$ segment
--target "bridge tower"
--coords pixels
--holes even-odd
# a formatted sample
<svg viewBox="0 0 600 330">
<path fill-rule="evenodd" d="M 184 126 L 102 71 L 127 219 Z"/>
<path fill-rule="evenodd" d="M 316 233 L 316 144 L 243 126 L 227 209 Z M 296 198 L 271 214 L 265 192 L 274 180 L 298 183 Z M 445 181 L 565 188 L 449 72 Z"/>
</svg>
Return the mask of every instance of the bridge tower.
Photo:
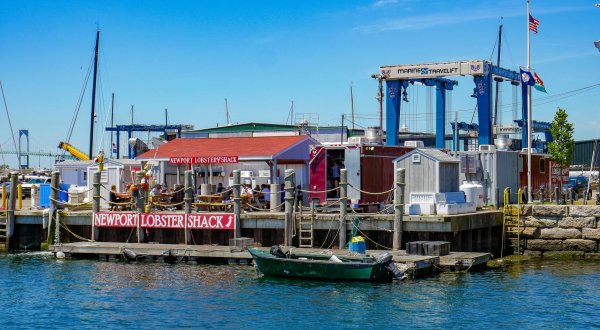
<svg viewBox="0 0 600 330">
<path fill-rule="evenodd" d="M 29 168 L 29 151 L 30 153 L 29 146 L 30 148 L 29 139 L 29 131 L 26 129 L 20 129 L 19 132 L 19 147 L 18 152 L 19 162 L 22 169 L 25 169 Z M 23 151 L 22 142 L 23 137 L 25 138 L 26 150 L 25 152 Z"/>
</svg>

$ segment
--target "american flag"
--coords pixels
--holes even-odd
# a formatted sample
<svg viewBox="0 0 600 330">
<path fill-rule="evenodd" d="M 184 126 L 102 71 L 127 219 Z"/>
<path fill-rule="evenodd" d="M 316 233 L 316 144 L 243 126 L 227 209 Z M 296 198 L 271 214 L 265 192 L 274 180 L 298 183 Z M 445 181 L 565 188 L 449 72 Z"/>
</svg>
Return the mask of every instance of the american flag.
<svg viewBox="0 0 600 330">
<path fill-rule="evenodd" d="M 529 14 L 529 30 L 530 30 L 537 34 L 538 32 L 539 20 L 535 19 L 534 17 Z"/>
</svg>

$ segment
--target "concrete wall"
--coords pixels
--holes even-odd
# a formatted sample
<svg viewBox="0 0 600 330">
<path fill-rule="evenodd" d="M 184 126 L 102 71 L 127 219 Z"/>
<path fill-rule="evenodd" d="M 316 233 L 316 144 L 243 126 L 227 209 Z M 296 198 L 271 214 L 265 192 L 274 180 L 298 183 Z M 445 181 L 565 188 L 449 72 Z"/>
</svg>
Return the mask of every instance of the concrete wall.
<svg viewBox="0 0 600 330">
<path fill-rule="evenodd" d="M 520 232 L 521 245 L 525 255 L 540 256 L 554 256 L 561 255 L 579 257 L 600 257 L 599 251 L 600 233 L 600 205 L 526 205 L 521 207 L 522 215 L 522 226 Z M 512 246 L 516 248 L 516 234 L 507 234 L 509 239 L 513 242 Z"/>
</svg>

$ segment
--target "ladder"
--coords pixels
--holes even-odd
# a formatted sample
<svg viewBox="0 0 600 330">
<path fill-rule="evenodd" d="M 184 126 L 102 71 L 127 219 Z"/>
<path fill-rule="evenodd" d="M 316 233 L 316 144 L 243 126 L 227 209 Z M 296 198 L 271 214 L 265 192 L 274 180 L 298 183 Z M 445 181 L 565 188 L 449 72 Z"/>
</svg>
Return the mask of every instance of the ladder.
<svg viewBox="0 0 600 330">
<path fill-rule="evenodd" d="M 313 235 L 314 233 L 313 226 L 315 215 L 315 210 L 314 205 L 311 208 L 311 214 L 309 218 L 305 218 L 302 214 L 300 214 L 299 229 L 299 247 L 309 248 L 313 248 Z"/>
<path fill-rule="evenodd" d="M 522 202 L 522 194 L 523 192 L 521 188 L 518 189 L 517 204 L 512 206 L 510 203 L 510 189 L 505 187 L 504 194 L 503 225 L 501 258 L 503 256 L 506 244 L 519 254 L 522 254 L 521 245 L 520 234 L 522 230 L 521 210 Z"/>
<path fill-rule="evenodd" d="M 0 252 L 7 252 L 8 250 L 8 245 L 7 218 L 7 214 L 5 210 L 4 213 L 0 213 Z"/>
</svg>

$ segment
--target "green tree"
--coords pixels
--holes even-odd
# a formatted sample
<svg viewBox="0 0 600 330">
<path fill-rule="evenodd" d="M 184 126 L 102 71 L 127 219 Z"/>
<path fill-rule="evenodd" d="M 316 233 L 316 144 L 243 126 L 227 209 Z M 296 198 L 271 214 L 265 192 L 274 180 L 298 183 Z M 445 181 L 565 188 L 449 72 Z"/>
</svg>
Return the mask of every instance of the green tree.
<svg viewBox="0 0 600 330">
<path fill-rule="evenodd" d="M 551 158 L 559 167 L 562 173 L 563 169 L 568 167 L 570 165 L 573 155 L 573 151 L 575 143 L 573 136 L 574 129 L 573 124 L 568 121 L 568 116 L 567 111 L 559 107 L 555 115 L 550 128 L 553 140 L 548 146 L 548 151 Z M 561 188 L 562 186 L 562 175 L 561 177 Z"/>
</svg>

